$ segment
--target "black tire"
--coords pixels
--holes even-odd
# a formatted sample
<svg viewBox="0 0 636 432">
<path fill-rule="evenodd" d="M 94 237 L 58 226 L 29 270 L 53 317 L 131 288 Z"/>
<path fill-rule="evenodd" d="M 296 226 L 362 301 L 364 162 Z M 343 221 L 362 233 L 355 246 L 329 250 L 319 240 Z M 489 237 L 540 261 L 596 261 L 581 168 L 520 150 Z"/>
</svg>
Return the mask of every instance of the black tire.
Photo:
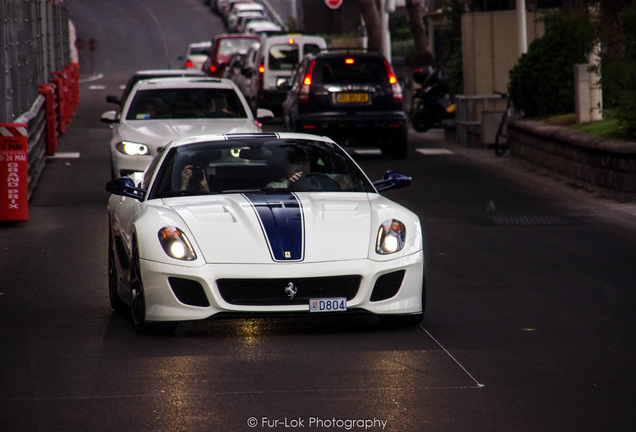
<svg viewBox="0 0 636 432">
<path fill-rule="evenodd" d="M 425 315 L 426 303 L 426 286 L 425 279 L 423 279 L 422 288 L 422 312 L 420 313 L 405 315 L 379 315 L 380 321 L 383 325 L 390 327 L 400 327 L 415 326 L 419 325 L 422 321 Z"/>
<path fill-rule="evenodd" d="M 130 278 L 131 300 L 131 316 L 135 330 L 142 333 L 155 334 L 167 334 L 172 333 L 178 328 L 178 322 L 150 323 L 146 321 L 145 316 L 146 309 L 144 292 L 140 266 L 139 253 L 136 242 L 133 242 L 133 248 Z"/>
<path fill-rule="evenodd" d="M 507 116 L 505 112 L 498 127 L 495 138 L 494 148 L 496 156 L 500 157 L 503 156 L 508 148 L 507 133 L 507 126 L 506 124 Z"/>
<path fill-rule="evenodd" d="M 118 286 L 118 276 L 116 263 L 116 259 L 114 251 L 114 243 L 112 235 L 112 231 L 109 222 L 108 268 L 108 280 L 109 298 L 112 309 L 119 313 L 125 314 L 128 310 L 128 306 L 126 304 L 119 296 L 117 292 Z"/>
<path fill-rule="evenodd" d="M 397 136 L 392 137 L 385 141 L 384 145 L 382 145 L 381 150 L 383 155 L 388 156 L 394 159 L 405 159 L 408 154 L 408 138 L 407 133 L 403 135 Z"/>
<path fill-rule="evenodd" d="M 418 132 L 425 132 L 432 128 L 434 124 L 435 120 L 433 115 L 429 112 L 425 110 L 420 109 L 416 109 L 413 114 L 412 119 L 412 125 L 414 130 Z"/>
</svg>

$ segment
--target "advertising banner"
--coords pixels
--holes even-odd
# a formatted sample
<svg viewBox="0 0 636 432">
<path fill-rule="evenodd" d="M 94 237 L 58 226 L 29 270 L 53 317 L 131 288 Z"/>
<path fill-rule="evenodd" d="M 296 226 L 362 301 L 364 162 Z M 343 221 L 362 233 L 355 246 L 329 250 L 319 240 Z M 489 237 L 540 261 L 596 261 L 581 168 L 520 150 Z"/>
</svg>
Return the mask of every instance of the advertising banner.
<svg viewBox="0 0 636 432">
<path fill-rule="evenodd" d="M 18 123 L 6 124 L 0 123 L 0 221 L 28 221 L 28 140 L 27 125 Z"/>
</svg>

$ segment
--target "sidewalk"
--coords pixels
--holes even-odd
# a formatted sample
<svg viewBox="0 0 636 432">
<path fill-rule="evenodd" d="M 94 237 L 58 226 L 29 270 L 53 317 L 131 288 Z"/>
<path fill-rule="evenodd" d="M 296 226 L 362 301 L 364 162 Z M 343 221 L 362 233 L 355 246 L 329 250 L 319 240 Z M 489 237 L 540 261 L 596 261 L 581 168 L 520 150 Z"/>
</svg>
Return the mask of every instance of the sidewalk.
<svg viewBox="0 0 636 432">
<path fill-rule="evenodd" d="M 584 188 L 576 186 L 569 182 L 567 178 L 561 177 L 557 174 L 532 170 L 515 163 L 514 159 L 507 153 L 502 157 L 497 157 L 492 149 L 463 147 L 444 138 L 444 129 L 433 129 L 418 135 L 438 144 L 440 148 L 446 149 L 454 154 L 463 156 L 476 162 L 486 164 L 494 168 L 508 173 L 513 176 L 519 181 L 528 184 L 532 184 L 546 192 L 559 194 L 566 200 L 576 207 L 583 207 L 602 217 L 611 217 L 615 211 L 617 217 L 630 224 L 636 223 L 636 203 L 622 203 L 600 196 L 592 187 Z"/>
</svg>

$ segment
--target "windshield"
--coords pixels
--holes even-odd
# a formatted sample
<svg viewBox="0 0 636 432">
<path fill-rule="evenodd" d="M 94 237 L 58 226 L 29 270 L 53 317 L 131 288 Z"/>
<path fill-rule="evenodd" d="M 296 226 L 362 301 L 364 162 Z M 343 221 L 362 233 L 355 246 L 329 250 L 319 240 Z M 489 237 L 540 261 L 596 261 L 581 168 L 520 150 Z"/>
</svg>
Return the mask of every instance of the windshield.
<svg viewBox="0 0 636 432">
<path fill-rule="evenodd" d="M 236 53 L 246 53 L 252 44 L 256 42 L 256 38 L 228 38 L 220 41 L 218 53 L 219 56 L 230 56 Z"/>
<path fill-rule="evenodd" d="M 137 91 L 126 115 L 126 120 L 173 119 L 218 118 L 247 118 L 246 112 L 236 92 L 232 89 L 208 88 L 170 88 L 166 89 L 158 89 Z"/>
<path fill-rule="evenodd" d="M 163 163 L 151 192 L 150 198 L 159 198 L 188 195 L 249 192 L 273 193 L 287 191 L 376 192 L 366 177 L 346 153 L 333 144 L 310 140 L 282 139 L 269 136 L 249 139 L 205 142 L 172 148 Z"/>
</svg>

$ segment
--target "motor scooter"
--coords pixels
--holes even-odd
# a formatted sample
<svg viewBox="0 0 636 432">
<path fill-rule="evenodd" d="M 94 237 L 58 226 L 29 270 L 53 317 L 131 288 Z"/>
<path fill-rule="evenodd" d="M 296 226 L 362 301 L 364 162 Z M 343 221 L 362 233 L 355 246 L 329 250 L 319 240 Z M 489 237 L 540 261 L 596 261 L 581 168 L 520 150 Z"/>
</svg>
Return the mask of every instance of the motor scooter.
<svg viewBox="0 0 636 432">
<path fill-rule="evenodd" d="M 414 81 L 421 86 L 414 94 L 409 115 L 413 128 L 418 132 L 424 132 L 436 125 L 441 123 L 443 119 L 452 117 L 456 109 L 456 105 L 451 100 L 448 87 L 441 77 L 439 69 L 434 69 L 430 66 L 427 67 L 414 69 L 412 77 Z"/>
</svg>

